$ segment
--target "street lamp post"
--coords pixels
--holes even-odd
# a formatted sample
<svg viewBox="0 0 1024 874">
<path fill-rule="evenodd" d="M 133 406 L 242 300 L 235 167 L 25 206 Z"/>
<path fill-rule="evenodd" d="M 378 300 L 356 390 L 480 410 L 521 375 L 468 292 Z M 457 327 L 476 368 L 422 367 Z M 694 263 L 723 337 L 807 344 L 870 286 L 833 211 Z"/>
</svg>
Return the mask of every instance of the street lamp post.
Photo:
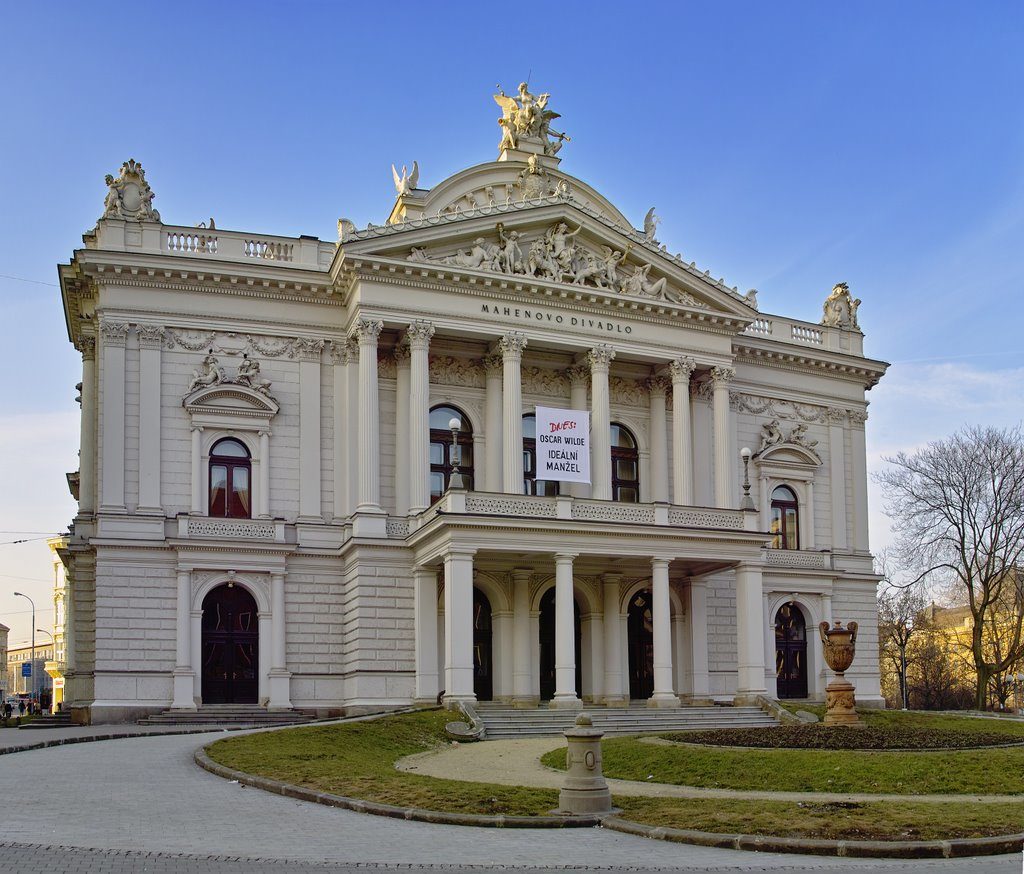
<svg viewBox="0 0 1024 874">
<path fill-rule="evenodd" d="M 32 610 L 31 660 L 32 699 L 35 710 L 38 706 L 35 658 L 35 633 L 36 629 L 35 622 L 35 608 L 34 601 L 28 596 L 22 593 L 14 592 L 15 596 L 25 597 L 30 602 Z"/>
<path fill-rule="evenodd" d="M 53 634 L 50 632 L 40 628 L 35 630 L 41 633 L 48 635 L 51 640 L 51 647 L 54 660 L 56 655 L 55 639 Z M 50 703 L 50 710 L 53 711 L 53 699 L 54 697 L 51 690 Z M 35 671 L 35 667 L 33 667 L 33 671 Z"/>
</svg>

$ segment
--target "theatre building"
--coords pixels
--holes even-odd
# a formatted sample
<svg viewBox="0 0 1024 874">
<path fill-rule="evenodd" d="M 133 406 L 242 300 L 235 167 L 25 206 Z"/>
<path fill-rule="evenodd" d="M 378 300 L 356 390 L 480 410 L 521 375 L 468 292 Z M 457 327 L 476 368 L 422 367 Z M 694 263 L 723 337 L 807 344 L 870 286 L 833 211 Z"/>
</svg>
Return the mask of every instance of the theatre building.
<svg viewBox="0 0 1024 874">
<path fill-rule="evenodd" d="M 382 225 L 339 221 L 337 241 L 162 223 L 142 166 L 131 160 L 108 179 L 103 215 L 59 273 L 69 338 L 82 355 L 80 470 L 67 475 L 80 507 L 59 554 L 65 567 L 65 703 L 80 721 L 107 722 L 221 702 L 335 714 L 422 702 L 504 701 L 526 708 L 644 701 L 661 707 L 770 698 L 823 699 L 828 678 L 816 625 L 823 620 L 860 623 L 857 659 L 849 673 L 861 703 L 880 703 L 874 575 L 868 541 L 865 396 L 887 366 L 864 356 L 856 301 L 844 283 L 807 303 L 808 321 L 759 311 L 756 292 L 741 293 L 661 245 L 653 209 L 639 229 L 594 187 L 562 170 L 564 135 L 552 130 L 548 98 L 522 87 L 513 98 L 500 93 L 499 156 L 421 189 L 418 168 L 393 174 L 397 195 Z"/>
</svg>

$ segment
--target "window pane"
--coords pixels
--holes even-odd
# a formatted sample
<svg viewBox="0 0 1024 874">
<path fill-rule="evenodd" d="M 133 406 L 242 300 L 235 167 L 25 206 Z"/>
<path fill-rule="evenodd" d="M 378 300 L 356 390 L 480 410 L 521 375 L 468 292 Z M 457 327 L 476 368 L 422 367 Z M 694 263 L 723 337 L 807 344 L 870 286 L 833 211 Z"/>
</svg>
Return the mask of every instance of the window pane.
<svg viewBox="0 0 1024 874">
<path fill-rule="evenodd" d="M 226 502 L 227 468 L 219 465 L 213 465 L 210 469 L 210 516 L 226 516 Z"/>
<path fill-rule="evenodd" d="M 796 502 L 796 497 L 792 490 L 785 486 L 777 486 L 772 493 L 772 501 L 785 501 Z"/>
<path fill-rule="evenodd" d="M 524 439 L 535 439 L 536 433 L 536 419 L 534 415 L 523 416 L 523 435 Z"/>
<path fill-rule="evenodd" d="M 523 459 L 524 473 L 529 474 L 534 473 L 534 467 L 533 463 L 534 459 L 534 453 L 527 451 L 523 451 Z"/>
<path fill-rule="evenodd" d="M 559 483 L 554 481 L 536 481 L 536 489 L 535 494 L 549 496 L 555 496 L 559 494 Z"/>
<path fill-rule="evenodd" d="M 234 467 L 231 472 L 231 501 L 228 515 L 237 518 L 247 518 L 251 517 L 249 481 L 249 469 L 241 467 Z"/>
<path fill-rule="evenodd" d="M 459 455 L 458 455 L 460 467 L 468 467 L 473 465 L 473 447 L 471 443 L 466 444 L 459 444 Z"/>
<path fill-rule="evenodd" d="M 786 548 L 791 549 L 798 549 L 797 526 L 797 514 L 795 509 L 791 508 L 785 509 L 785 536 Z"/>
<path fill-rule="evenodd" d="M 782 538 L 781 533 L 782 527 L 781 510 L 777 507 L 772 507 L 771 511 L 770 532 L 772 536 L 770 548 L 777 549 L 782 548 Z"/>
<path fill-rule="evenodd" d="M 450 431 L 449 427 L 449 423 L 452 418 L 456 418 L 461 421 L 460 431 L 465 434 L 471 433 L 471 427 L 468 417 L 460 411 L 450 406 L 441 406 L 430 411 L 429 420 L 429 425 L 431 429 Z"/>
<path fill-rule="evenodd" d="M 630 448 L 636 448 L 636 443 L 630 432 L 624 427 L 613 423 L 610 427 L 611 444 L 613 447 Z"/>
<path fill-rule="evenodd" d="M 444 448 L 443 444 L 435 443 L 430 443 L 430 464 L 435 465 L 444 465 Z"/>
<path fill-rule="evenodd" d="M 435 499 L 439 498 L 443 493 L 444 489 L 444 476 L 440 473 L 431 473 L 430 478 L 431 497 Z"/>
<path fill-rule="evenodd" d="M 615 478 L 622 480 L 629 480 L 633 481 L 637 480 L 637 466 L 635 461 L 618 459 L 616 462 L 616 467 Z"/>
<path fill-rule="evenodd" d="M 618 493 L 618 501 L 620 502 L 635 503 L 639 501 L 638 493 L 635 488 L 628 488 L 620 487 Z"/>
<path fill-rule="evenodd" d="M 238 441 L 229 439 L 219 441 L 212 449 L 211 455 L 238 458 L 248 458 L 249 454 L 244 445 Z"/>
</svg>

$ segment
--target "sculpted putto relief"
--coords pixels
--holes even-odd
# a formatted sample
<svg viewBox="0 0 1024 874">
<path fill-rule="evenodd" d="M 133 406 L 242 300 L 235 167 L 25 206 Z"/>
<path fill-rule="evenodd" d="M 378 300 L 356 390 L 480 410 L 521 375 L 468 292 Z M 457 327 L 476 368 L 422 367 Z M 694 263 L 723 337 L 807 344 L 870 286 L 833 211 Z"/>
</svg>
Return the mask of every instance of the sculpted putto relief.
<svg viewBox="0 0 1024 874">
<path fill-rule="evenodd" d="M 536 239 L 528 241 L 516 230 L 507 230 L 501 222 L 496 227 L 496 241 L 481 237 L 476 238 L 470 247 L 444 257 L 432 257 L 424 247 L 413 247 L 408 259 L 415 262 L 444 264 L 452 266 L 548 280 L 695 307 L 705 307 L 690 294 L 669 287 L 666 278 L 651 279 L 649 275 L 652 264 L 628 265 L 627 260 L 632 249 L 632 243 L 623 252 L 601 244 L 598 252 L 589 251 L 576 241 L 583 226 L 571 229 L 566 222 L 558 222 Z"/>
<path fill-rule="evenodd" d="M 261 375 L 259 362 L 251 359 L 246 354 L 239 364 L 234 378 L 228 378 L 217 357 L 211 353 L 206 355 L 200 368 L 193 370 L 193 377 L 186 391 L 186 396 L 201 388 L 224 384 L 232 384 L 247 387 L 269 397 L 269 390 L 272 383 Z"/>
</svg>

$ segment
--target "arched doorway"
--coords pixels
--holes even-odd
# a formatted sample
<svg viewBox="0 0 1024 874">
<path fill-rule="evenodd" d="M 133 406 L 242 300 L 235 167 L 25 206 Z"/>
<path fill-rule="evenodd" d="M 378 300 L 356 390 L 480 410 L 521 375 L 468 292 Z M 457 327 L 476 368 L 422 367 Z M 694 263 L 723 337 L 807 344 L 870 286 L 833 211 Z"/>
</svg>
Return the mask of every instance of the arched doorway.
<svg viewBox="0 0 1024 874">
<path fill-rule="evenodd" d="M 493 699 L 492 624 L 491 606 L 487 597 L 479 589 L 473 588 L 473 613 L 474 693 L 478 701 L 488 701 Z"/>
<path fill-rule="evenodd" d="M 556 630 L 555 587 L 553 586 L 541 597 L 539 621 L 540 655 L 540 700 L 549 702 L 555 695 L 555 640 Z M 579 606 L 574 597 L 575 683 L 577 697 L 582 697 L 582 675 L 581 626 Z"/>
<path fill-rule="evenodd" d="M 653 625 L 651 591 L 642 589 L 634 595 L 629 604 L 627 617 L 629 668 L 629 693 L 632 700 L 647 700 L 653 695 L 654 687 L 653 664 Z"/>
<path fill-rule="evenodd" d="M 806 624 L 801 610 L 793 601 L 781 606 L 777 612 L 775 618 L 777 697 L 781 699 L 798 698 L 807 698 L 808 687 Z"/>
<path fill-rule="evenodd" d="M 204 598 L 202 621 L 202 699 L 204 704 L 228 703 L 237 704 L 254 704 L 258 702 L 258 614 L 256 602 L 250 593 L 240 586 L 229 583 L 215 588 Z"/>
</svg>

